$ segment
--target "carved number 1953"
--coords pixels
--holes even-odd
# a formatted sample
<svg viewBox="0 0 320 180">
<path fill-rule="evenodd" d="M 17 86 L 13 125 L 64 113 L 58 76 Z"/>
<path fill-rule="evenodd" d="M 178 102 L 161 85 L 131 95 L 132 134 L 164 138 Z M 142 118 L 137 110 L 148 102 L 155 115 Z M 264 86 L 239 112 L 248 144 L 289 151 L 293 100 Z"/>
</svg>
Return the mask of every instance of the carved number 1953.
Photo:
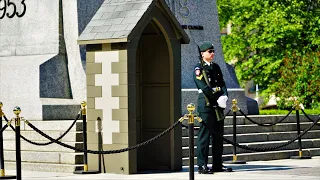
<svg viewBox="0 0 320 180">
<path fill-rule="evenodd" d="M 5 15 L 9 18 L 13 18 L 15 15 L 20 18 L 26 13 L 26 7 L 25 0 L 21 0 L 20 3 L 22 6 L 22 11 L 21 13 L 17 12 L 17 7 L 15 3 L 10 0 L 0 0 L 0 19 L 4 18 L 5 16 Z M 6 12 L 12 9 L 12 13 Z"/>
</svg>

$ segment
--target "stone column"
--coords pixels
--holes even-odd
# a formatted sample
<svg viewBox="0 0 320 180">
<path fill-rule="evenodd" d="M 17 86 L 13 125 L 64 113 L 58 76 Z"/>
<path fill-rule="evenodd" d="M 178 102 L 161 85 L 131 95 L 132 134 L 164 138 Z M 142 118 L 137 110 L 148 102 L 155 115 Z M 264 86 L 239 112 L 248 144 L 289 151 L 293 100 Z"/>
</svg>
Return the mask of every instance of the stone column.
<svg viewBox="0 0 320 180">
<path fill-rule="evenodd" d="M 215 56 L 214 60 L 221 68 L 229 93 L 229 99 L 226 110 L 231 109 L 231 99 L 236 98 L 239 102 L 238 106 L 245 112 L 247 112 L 247 100 L 245 96 L 244 90 L 240 88 L 233 67 L 225 63 L 221 43 L 219 21 L 217 9 L 216 0 L 166 0 L 169 7 L 175 15 L 190 38 L 190 43 L 186 45 L 182 45 L 181 57 L 181 69 L 182 107 L 181 106 L 183 114 L 187 113 L 185 107 L 190 103 L 197 103 L 197 95 L 198 93 L 193 80 L 192 75 L 195 65 L 199 60 L 199 55 L 197 45 L 204 41 L 214 42 L 215 50 Z"/>
</svg>

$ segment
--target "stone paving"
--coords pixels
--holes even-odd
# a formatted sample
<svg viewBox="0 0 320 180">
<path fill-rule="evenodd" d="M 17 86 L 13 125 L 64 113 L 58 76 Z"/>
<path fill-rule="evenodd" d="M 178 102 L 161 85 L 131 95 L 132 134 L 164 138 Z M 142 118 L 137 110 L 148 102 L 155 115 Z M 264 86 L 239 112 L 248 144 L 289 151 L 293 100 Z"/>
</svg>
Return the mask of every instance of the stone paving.
<svg viewBox="0 0 320 180">
<path fill-rule="evenodd" d="M 316 156 L 311 159 L 300 160 L 298 159 L 290 159 L 267 161 L 257 161 L 247 162 L 247 164 L 234 164 L 226 165 L 233 168 L 235 172 L 229 173 L 216 173 L 212 175 L 202 175 L 195 173 L 195 180 L 259 180 L 320 180 L 320 156 Z M 37 172 L 27 171 L 22 171 L 22 180 L 189 180 L 189 176 L 188 167 L 184 167 L 181 172 L 167 172 L 147 173 L 130 175 L 108 174 L 79 175 L 68 173 Z M 16 171 L 6 170 L 6 175 L 14 175 Z"/>
</svg>

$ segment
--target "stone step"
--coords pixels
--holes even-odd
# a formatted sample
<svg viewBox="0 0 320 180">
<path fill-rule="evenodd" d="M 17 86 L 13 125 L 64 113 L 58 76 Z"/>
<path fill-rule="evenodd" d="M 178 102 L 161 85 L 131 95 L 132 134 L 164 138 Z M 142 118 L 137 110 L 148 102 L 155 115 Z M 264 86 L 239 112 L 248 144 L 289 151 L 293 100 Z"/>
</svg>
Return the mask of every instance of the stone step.
<svg viewBox="0 0 320 180">
<path fill-rule="evenodd" d="M 282 150 L 280 151 L 258 152 L 252 153 L 247 153 L 237 154 L 237 158 L 238 160 L 249 161 L 260 161 L 273 160 L 284 159 L 288 159 L 292 156 L 298 156 L 298 150 Z M 308 149 L 303 149 L 303 156 L 320 156 L 320 148 L 310 148 Z M 223 161 L 232 161 L 234 155 L 230 154 L 226 154 L 228 155 L 223 155 Z M 185 156 L 182 160 L 183 167 L 184 166 L 189 166 L 189 158 Z M 209 156 L 208 161 L 209 166 L 212 162 L 212 156 Z M 194 163 L 196 166 L 197 162 L 197 157 L 195 157 L 194 159 Z"/>
<path fill-rule="evenodd" d="M 49 145 L 44 146 L 34 145 L 22 139 L 21 140 L 21 150 L 24 151 L 24 150 L 29 151 L 51 151 L 55 152 L 59 151 L 64 152 L 74 152 L 74 150 L 69 149 L 54 143 Z M 78 148 L 82 148 L 83 136 L 82 132 L 80 131 L 71 131 L 60 140 L 59 141 Z M 51 141 L 36 132 L 32 130 L 22 130 L 21 133 L 25 138 L 31 141 L 41 143 L 46 143 Z M 8 131 L 3 133 L 4 139 L 4 150 L 14 150 L 15 148 L 15 132 L 11 131 Z M 92 132 L 88 132 L 87 134 L 88 144 L 94 144 L 98 143 L 98 137 L 97 133 Z M 54 130 L 50 131 L 48 130 L 44 130 L 43 132 L 55 139 L 61 136 L 65 131 L 58 131 Z M 43 125 L 42 128 L 44 127 Z"/>
<path fill-rule="evenodd" d="M 83 153 L 76 153 L 56 152 L 43 152 L 25 151 L 21 151 L 21 161 L 24 162 L 50 163 L 63 164 L 83 164 Z M 5 151 L 4 154 L 4 160 L 8 162 L 9 161 L 16 161 L 16 151 Z"/>
<path fill-rule="evenodd" d="M 237 125 L 236 128 L 237 134 L 259 133 L 266 132 L 282 132 L 293 131 L 297 131 L 297 124 L 295 123 L 281 123 L 276 125 L 268 127 L 260 126 L 254 124 L 246 125 Z M 233 129 L 232 125 L 228 125 L 224 126 L 224 134 L 233 134 Z M 310 122 L 303 122 L 300 124 L 301 132 L 311 126 L 313 124 Z M 184 127 L 183 126 L 182 133 L 182 137 L 187 137 L 188 135 L 188 129 Z M 196 137 L 198 135 L 199 127 L 195 127 L 194 129 L 194 133 Z M 316 125 L 310 130 L 320 130 L 320 126 Z"/>
<path fill-rule="evenodd" d="M 23 162 L 22 161 L 21 166 L 23 170 L 33 171 L 52 172 L 62 172 L 71 173 L 76 170 L 83 170 L 83 165 L 62 164 L 46 163 L 35 163 L 27 162 Z M 5 169 L 10 170 L 16 170 L 16 163 L 14 162 L 5 162 Z"/>
<path fill-rule="evenodd" d="M 83 152 L 75 152 L 75 151 L 54 143 L 46 146 L 33 145 L 21 139 L 21 151 L 22 169 L 25 170 L 48 171 L 55 172 L 66 172 L 71 173 L 75 170 L 83 170 Z M 55 139 L 63 135 L 75 120 L 60 120 L 56 121 L 29 121 L 40 130 Z M 3 132 L 4 146 L 4 157 L 6 166 L 5 169 L 15 169 L 15 132 L 9 127 Z M 68 133 L 60 141 L 74 147 L 82 149 L 83 145 L 82 120 L 78 120 Z M 22 135 L 29 140 L 40 143 L 46 143 L 51 141 L 39 134 L 27 125 L 21 122 L 21 135 Z M 87 132 L 88 146 L 88 150 L 91 145 L 95 146 L 98 142 L 98 135 L 94 132 Z M 92 128 L 94 128 L 93 123 L 91 123 Z"/>
<path fill-rule="evenodd" d="M 236 143 L 258 142 L 276 141 L 281 140 L 290 140 L 296 138 L 298 132 L 294 131 L 289 131 L 291 132 L 275 132 L 261 133 L 241 134 L 237 134 L 236 137 Z M 311 130 L 303 136 L 302 135 L 302 139 L 309 139 L 316 138 L 320 137 L 320 130 Z M 189 146 L 189 137 L 182 137 L 182 146 L 184 147 Z M 229 135 L 224 135 L 225 138 L 231 141 L 233 141 L 233 135 L 231 134 L 227 134 Z M 197 136 L 195 136 L 194 139 L 194 145 L 197 145 Z"/>
<path fill-rule="evenodd" d="M 285 115 L 278 116 L 280 115 L 248 115 L 247 117 L 254 121 L 255 122 L 263 124 L 267 124 L 279 122 L 281 119 L 286 118 L 282 121 L 279 123 L 295 123 L 297 122 L 295 113 L 294 113 L 285 118 L 285 116 Z M 236 116 L 236 121 L 238 125 L 254 124 L 243 116 Z M 233 117 L 228 116 L 225 120 L 225 125 L 233 125 Z M 302 115 L 300 115 L 299 118 L 300 122 L 310 122 L 312 121 L 308 120 L 306 116 Z M 319 115 L 308 115 L 311 119 L 315 120 L 319 119 Z"/>
<path fill-rule="evenodd" d="M 288 141 L 271 141 L 269 142 L 265 142 L 245 143 L 239 143 L 242 145 L 246 145 L 253 148 L 270 148 L 278 146 L 287 142 Z M 302 149 L 315 148 L 320 148 L 320 140 L 319 138 L 317 139 L 302 139 Z M 277 149 L 278 151 L 281 150 L 297 150 L 298 148 L 298 142 L 296 141 L 288 145 Z M 233 145 L 229 144 L 224 144 L 223 153 L 224 154 L 233 154 Z M 182 157 L 188 157 L 189 155 L 189 147 L 183 147 L 182 150 Z M 250 151 L 240 148 L 236 147 L 237 152 L 235 153 L 248 153 L 252 151 Z M 212 148 L 210 144 L 209 149 L 209 155 L 212 155 L 211 150 Z M 194 146 L 195 154 L 196 157 L 197 155 L 197 148 L 198 147 Z"/>
<path fill-rule="evenodd" d="M 54 143 L 46 146 L 39 146 L 31 144 L 22 140 L 21 143 L 21 151 L 28 151 L 47 152 L 75 152 L 74 150 L 67 148 L 64 147 Z M 13 141 L 4 141 L 4 150 L 15 150 L 15 142 Z M 74 142 L 67 142 L 68 145 L 79 148 L 82 148 L 82 143 Z"/>
<path fill-rule="evenodd" d="M 49 140 L 38 133 L 34 131 L 21 131 L 21 135 L 28 139 L 28 140 L 35 141 L 41 141 L 45 142 L 49 141 Z M 60 141 L 65 142 L 72 142 L 76 141 L 77 142 L 81 142 L 83 141 L 82 132 L 71 132 L 71 131 L 67 133 Z M 46 134 L 55 139 L 61 136 L 64 132 L 54 131 L 42 131 Z M 11 131 L 10 131 L 3 133 L 3 139 L 6 140 L 15 140 L 15 132 Z"/>
<path fill-rule="evenodd" d="M 65 131 L 71 126 L 74 121 L 75 120 L 61 120 L 47 121 L 49 120 L 43 121 L 34 121 L 30 120 L 29 122 L 40 130 L 43 131 L 60 131 L 64 132 Z M 77 120 L 76 124 L 72 127 L 70 131 L 82 131 L 82 120 Z M 34 130 L 22 121 L 20 127 L 21 131 L 26 130 L 32 131 Z M 4 131 L 11 131 L 13 130 L 9 127 Z M 3 121 L 3 125 L 7 123 L 4 119 Z M 11 124 L 14 126 L 14 123 Z"/>
<path fill-rule="evenodd" d="M 28 139 L 28 140 L 45 143 L 51 141 L 49 140 L 38 133 L 34 131 L 21 131 L 21 135 Z M 83 142 L 83 134 L 81 131 L 75 132 L 70 131 L 61 139 L 58 141 L 65 142 Z M 4 133 L 3 132 L 3 137 L 4 141 L 15 141 L 15 132 L 11 131 L 9 131 Z M 58 131 L 43 131 L 44 133 L 48 135 L 54 139 L 56 139 L 66 132 Z M 90 140 L 91 143 L 97 143 L 98 137 L 96 133 L 91 132 L 87 132 L 87 140 Z M 23 141 L 23 139 L 20 140 Z"/>
</svg>

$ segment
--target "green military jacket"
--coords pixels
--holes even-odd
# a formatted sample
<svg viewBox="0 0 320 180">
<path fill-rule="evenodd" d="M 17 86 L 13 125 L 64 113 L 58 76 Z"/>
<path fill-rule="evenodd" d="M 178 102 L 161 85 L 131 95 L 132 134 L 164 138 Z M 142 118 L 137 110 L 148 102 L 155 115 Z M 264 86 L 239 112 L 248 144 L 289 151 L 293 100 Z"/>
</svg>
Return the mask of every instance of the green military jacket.
<svg viewBox="0 0 320 180">
<path fill-rule="evenodd" d="M 218 107 L 217 100 L 220 96 L 224 95 L 228 95 L 227 90 L 224 79 L 223 80 L 223 75 L 220 68 L 218 64 L 214 63 L 211 63 L 210 66 L 207 64 L 205 62 L 203 68 L 200 62 L 194 67 L 193 77 L 194 81 L 197 87 L 199 92 L 198 99 L 198 112 L 206 112 L 213 111 L 215 106 L 216 109 Z M 209 82 L 209 86 L 206 82 L 203 71 L 205 71 L 205 73 Z M 220 91 L 216 91 L 217 87 L 219 87 Z M 207 98 L 209 102 L 207 104 L 205 97 Z"/>
</svg>

